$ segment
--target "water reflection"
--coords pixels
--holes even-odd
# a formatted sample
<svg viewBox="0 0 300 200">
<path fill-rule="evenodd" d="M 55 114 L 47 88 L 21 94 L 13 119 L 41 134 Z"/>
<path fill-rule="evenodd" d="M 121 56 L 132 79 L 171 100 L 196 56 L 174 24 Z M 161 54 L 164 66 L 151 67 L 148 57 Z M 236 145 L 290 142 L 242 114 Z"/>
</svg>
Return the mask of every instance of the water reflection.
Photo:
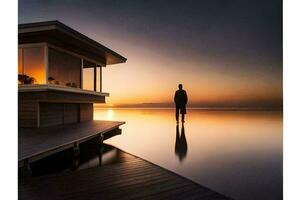
<svg viewBox="0 0 300 200">
<path fill-rule="evenodd" d="M 188 145 L 188 155 L 184 157 L 184 149 L 176 155 L 176 137 L 175 130 L 176 122 L 174 118 L 174 109 L 95 109 L 94 115 L 94 119 L 126 121 L 126 124 L 122 127 L 122 135 L 114 137 L 105 142 L 136 155 L 193 180 L 212 189 L 235 199 L 246 200 L 263 200 L 267 199 L 278 200 L 282 200 L 282 112 L 268 111 L 208 111 L 197 109 L 189 109 L 186 118 L 184 135 Z M 183 141 L 181 126 L 179 125 L 178 130 L 179 136 L 177 141 Z M 180 154 L 182 157 L 182 162 L 180 162 Z"/>
<path fill-rule="evenodd" d="M 181 132 L 180 134 L 179 131 L 179 126 L 177 123 L 176 128 L 176 136 L 175 149 L 175 153 L 178 157 L 179 161 L 182 162 L 186 156 L 187 154 L 188 147 L 186 139 L 185 132 L 184 123 L 182 123 Z"/>
<path fill-rule="evenodd" d="M 32 163 L 31 164 L 31 169 L 33 177 L 51 174 L 55 174 L 64 173 L 70 171 L 74 171 L 86 169 L 94 167 L 99 167 L 110 164 L 118 163 L 126 161 L 126 156 L 124 156 L 124 152 L 118 149 L 111 145 L 104 144 L 103 146 L 100 146 L 98 140 L 94 139 L 80 144 L 80 153 L 78 156 L 74 156 L 74 153 L 72 149 L 68 149 L 57 153 Z M 19 169 L 19 178 L 24 177 L 24 169 Z"/>
</svg>

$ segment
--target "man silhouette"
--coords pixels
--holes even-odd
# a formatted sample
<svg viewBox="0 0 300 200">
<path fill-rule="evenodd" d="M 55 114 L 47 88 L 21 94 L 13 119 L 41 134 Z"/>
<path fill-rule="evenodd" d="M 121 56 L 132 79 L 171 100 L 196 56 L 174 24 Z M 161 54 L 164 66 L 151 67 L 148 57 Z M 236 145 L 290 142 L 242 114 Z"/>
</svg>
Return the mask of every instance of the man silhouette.
<svg viewBox="0 0 300 200">
<path fill-rule="evenodd" d="M 186 91 L 181 88 L 183 88 L 182 84 L 179 84 L 178 87 L 180 89 L 175 92 L 174 101 L 176 105 L 176 120 L 178 124 L 179 118 L 178 120 L 179 116 L 179 110 L 182 116 L 182 122 L 184 122 L 184 116 L 186 113 L 186 105 L 188 100 L 187 96 Z"/>
</svg>

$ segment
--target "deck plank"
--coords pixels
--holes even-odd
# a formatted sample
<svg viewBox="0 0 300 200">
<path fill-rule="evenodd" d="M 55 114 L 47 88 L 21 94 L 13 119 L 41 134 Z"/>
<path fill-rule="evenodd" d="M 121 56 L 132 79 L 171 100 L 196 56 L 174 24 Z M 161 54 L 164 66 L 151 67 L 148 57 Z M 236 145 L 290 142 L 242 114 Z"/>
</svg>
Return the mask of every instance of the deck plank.
<svg viewBox="0 0 300 200">
<path fill-rule="evenodd" d="M 53 151 L 53 153 L 55 149 L 59 149 L 73 144 L 72 143 L 93 137 L 99 134 L 104 134 L 104 137 L 110 137 L 109 131 L 116 129 L 120 126 L 126 122 L 110 121 L 94 120 L 80 123 L 63 125 L 51 127 L 33 128 L 19 128 L 18 139 L 18 160 L 21 161 L 43 153 Z"/>
<path fill-rule="evenodd" d="M 76 171 L 72 171 L 56 174 L 33 177 L 21 178 L 19 181 L 19 199 L 23 200 L 32 199 L 64 199 L 68 200 L 97 199 L 165 199 L 197 199 L 224 200 L 228 198 L 209 189 L 156 165 L 135 156 L 129 154 L 120 150 L 124 156 L 120 154 L 125 161 Z"/>
</svg>

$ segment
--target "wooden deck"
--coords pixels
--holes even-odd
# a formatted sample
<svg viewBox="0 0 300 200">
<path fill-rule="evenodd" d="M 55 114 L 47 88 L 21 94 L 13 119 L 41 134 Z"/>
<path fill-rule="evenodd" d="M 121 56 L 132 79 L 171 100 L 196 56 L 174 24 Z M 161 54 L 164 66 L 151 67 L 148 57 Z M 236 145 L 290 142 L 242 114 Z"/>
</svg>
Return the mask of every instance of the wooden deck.
<svg viewBox="0 0 300 200">
<path fill-rule="evenodd" d="M 73 147 L 73 146 L 90 139 L 94 137 L 99 137 L 103 136 L 103 140 L 113 136 L 117 134 L 121 134 L 121 130 L 117 128 L 126 122 L 92 120 L 94 121 L 90 121 L 74 124 L 69 124 L 51 127 L 35 128 L 19 128 L 18 139 L 18 154 L 19 166 L 24 165 L 25 160 L 26 163 L 33 162 L 37 160 L 62 150 Z"/>
<path fill-rule="evenodd" d="M 71 171 L 58 174 L 35 177 L 21 178 L 19 181 L 19 200 L 47 199 L 52 200 L 68 199 L 72 200 L 99 199 L 150 199 L 189 199 L 212 200 L 224 200 L 228 198 L 209 189 L 167 170 L 142 159 L 119 150 L 119 162 L 98 167 L 94 167 L 77 171 Z"/>
</svg>

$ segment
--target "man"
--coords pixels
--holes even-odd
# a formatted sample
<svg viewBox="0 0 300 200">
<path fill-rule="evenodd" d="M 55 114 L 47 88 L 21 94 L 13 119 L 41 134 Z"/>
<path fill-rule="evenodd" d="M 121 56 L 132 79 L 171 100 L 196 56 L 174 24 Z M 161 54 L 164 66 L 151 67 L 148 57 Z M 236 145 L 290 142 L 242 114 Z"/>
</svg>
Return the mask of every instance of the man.
<svg viewBox="0 0 300 200">
<path fill-rule="evenodd" d="M 182 122 L 184 122 L 184 116 L 186 113 L 186 105 L 188 100 L 187 96 L 186 91 L 181 88 L 183 88 L 182 84 L 179 84 L 178 87 L 180 89 L 175 92 L 174 101 L 176 105 L 176 120 L 178 124 L 179 118 L 178 120 L 179 116 L 179 109 L 182 116 Z"/>
</svg>

